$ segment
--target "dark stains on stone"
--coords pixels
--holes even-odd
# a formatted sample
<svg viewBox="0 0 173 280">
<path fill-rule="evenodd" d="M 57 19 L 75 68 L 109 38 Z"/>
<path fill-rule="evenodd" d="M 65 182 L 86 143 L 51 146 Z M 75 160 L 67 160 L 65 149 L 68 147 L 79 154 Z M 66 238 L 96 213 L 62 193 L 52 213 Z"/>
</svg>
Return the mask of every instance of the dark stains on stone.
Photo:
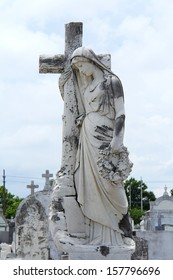
<svg viewBox="0 0 173 280">
<path fill-rule="evenodd" d="M 95 132 L 101 133 L 100 134 L 105 136 L 108 137 L 112 138 L 112 135 L 110 135 L 110 131 L 111 132 L 114 130 L 112 128 L 105 125 L 101 125 L 103 126 L 98 126 L 96 127 Z"/>
<path fill-rule="evenodd" d="M 101 146 L 100 145 L 99 149 L 103 150 L 107 148 L 108 148 L 109 144 L 110 143 L 103 142 Z"/>
<path fill-rule="evenodd" d="M 55 222 L 61 219 L 57 216 L 59 215 L 54 214 L 51 218 L 52 221 Z"/>
<path fill-rule="evenodd" d="M 102 149 L 105 147 L 106 147 L 110 144 L 106 143 L 106 139 L 106 138 L 110 138 L 111 141 L 112 137 L 113 128 L 112 130 L 112 128 L 105 125 L 101 125 L 103 126 L 96 126 L 95 131 L 97 133 L 98 133 L 100 134 L 93 136 L 97 139 L 101 141 L 105 141 L 102 145 L 103 145 L 103 148 L 101 146 L 100 149 Z"/>
<path fill-rule="evenodd" d="M 112 90 L 110 88 L 110 82 L 106 79 L 100 86 L 100 90 L 104 91 L 104 93 L 100 98 L 100 109 L 101 107 L 105 108 L 103 107 L 108 106 L 108 109 L 110 105 L 111 106 L 113 107 L 113 96 L 114 98 Z"/>
<path fill-rule="evenodd" d="M 68 142 L 69 143 L 71 147 L 73 147 L 77 148 L 78 146 L 78 137 L 74 135 L 69 136 L 67 137 L 68 136 L 64 137 L 63 142 L 64 144 L 64 142 Z"/>
<path fill-rule="evenodd" d="M 117 169 L 116 166 L 111 162 L 113 161 L 109 161 L 109 162 L 112 167 L 112 171 L 115 173 Z"/>
<path fill-rule="evenodd" d="M 58 211 L 59 212 L 63 212 L 64 210 L 63 206 L 62 205 L 62 200 L 60 199 L 57 200 L 59 201 L 54 201 L 56 200 L 52 201 L 52 209 Z"/>
<path fill-rule="evenodd" d="M 111 86 L 112 92 L 114 97 L 118 98 L 120 97 L 124 97 L 123 89 L 122 84 L 119 78 L 115 76 L 112 76 L 111 79 Z"/>
<path fill-rule="evenodd" d="M 74 22 L 74 23 L 67 24 L 65 25 L 66 29 L 66 34 L 67 34 L 65 38 L 66 46 L 71 46 L 73 42 L 74 45 L 77 42 L 74 42 L 74 39 L 77 35 L 77 38 L 81 36 L 82 38 L 83 29 L 83 25 L 82 23 L 78 23 Z M 74 48 L 75 49 L 80 46 L 82 45 L 79 43 L 78 42 L 78 46 L 73 46 Z M 69 49 L 68 50 L 69 52 Z"/>
<path fill-rule="evenodd" d="M 113 131 L 113 129 L 112 128 L 105 125 L 103 125 L 102 128 L 104 128 L 107 132 L 108 130 Z"/>
<path fill-rule="evenodd" d="M 34 210 L 34 212 L 38 211 L 38 213 L 40 221 L 44 221 L 45 219 L 46 214 L 44 209 L 40 202 L 33 196 L 30 196 L 21 206 L 20 211 L 18 215 L 16 215 L 16 224 L 19 225 L 23 225 L 25 222 L 26 217 L 28 216 L 28 212 L 30 212 L 30 209 Z"/>
<path fill-rule="evenodd" d="M 115 128 L 116 136 L 119 134 L 124 126 L 125 119 L 125 115 L 122 115 L 116 119 Z"/>
<path fill-rule="evenodd" d="M 98 135 L 94 136 L 95 138 L 101 141 L 105 141 L 106 140 L 104 136 Z"/>
<path fill-rule="evenodd" d="M 135 242 L 136 246 L 135 247 L 135 252 L 132 254 L 131 259 L 132 260 L 148 260 L 148 241 L 144 239 L 134 236 L 133 238 Z"/>
<path fill-rule="evenodd" d="M 66 175 L 66 167 L 68 166 L 65 166 L 61 167 L 61 168 L 57 173 L 58 177 L 60 177 L 64 175 Z"/>
<path fill-rule="evenodd" d="M 73 114 L 74 114 L 74 110 L 73 106 L 68 110 Z"/>
<path fill-rule="evenodd" d="M 100 246 L 100 252 L 102 255 L 106 257 L 110 252 L 110 251 L 109 247 L 105 246 Z"/>
<path fill-rule="evenodd" d="M 133 238 L 132 237 L 132 227 L 129 220 L 129 214 L 127 214 L 129 213 L 125 214 L 119 224 L 119 228 L 123 231 L 125 237 Z"/>
<path fill-rule="evenodd" d="M 62 205 L 62 200 L 60 199 L 58 199 L 57 206 L 57 210 L 60 212 L 64 211 L 64 209 Z"/>
<path fill-rule="evenodd" d="M 103 94 L 101 102 L 101 105 L 113 105 L 113 99 L 116 98 L 124 97 L 123 89 L 122 84 L 120 80 L 117 76 L 109 75 L 109 77 L 106 77 L 104 82 L 101 84 L 100 89 L 106 92 Z"/>
<path fill-rule="evenodd" d="M 44 244 L 46 240 L 45 241 L 45 237 L 38 237 L 38 241 L 39 245 Z M 42 251 L 42 253 L 43 253 L 43 252 Z"/>
<path fill-rule="evenodd" d="M 58 68 L 58 73 L 63 73 L 64 71 L 65 59 L 64 55 L 54 55 L 56 56 L 47 57 L 41 56 L 39 59 L 39 63 L 40 67 L 39 72 L 42 73 L 55 73 L 55 68 Z"/>
</svg>

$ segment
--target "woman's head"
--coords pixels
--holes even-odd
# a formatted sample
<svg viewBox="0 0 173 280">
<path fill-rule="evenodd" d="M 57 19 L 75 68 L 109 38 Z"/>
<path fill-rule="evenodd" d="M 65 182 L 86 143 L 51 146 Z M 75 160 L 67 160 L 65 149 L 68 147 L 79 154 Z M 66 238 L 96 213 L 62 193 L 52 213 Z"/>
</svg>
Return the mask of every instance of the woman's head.
<svg viewBox="0 0 173 280">
<path fill-rule="evenodd" d="M 71 65 L 74 70 L 78 63 L 79 62 L 83 63 L 81 62 L 89 63 L 94 65 L 100 69 L 104 72 L 107 73 L 115 75 L 101 62 L 101 61 L 97 56 L 91 49 L 84 47 L 78 47 L 73 53 L 71 59 Z"/>
<path fill-rule="evenodd" d="M 93 75 L 94 72 L 96 68 L 95 64 L 90 60 L 86 58 L 78 56 L 77 56 L 72 59 L 72 64 L 71 62 L 73 69 L 78 69 L 80 73 L 88 77 Z"/>
<path fill-rule="evenodd" d="M 94 64 L 100 68 L 106 68 L 102 63 L 97 57 L 95 53 L 90 49 L 85 47 L 80 47 L 76 49 L 73 53 L 71 59 L 71 64 L 73 65 L 75 61 L 88 62 Z"/>
<path fill-rule="evenodd" d="M 77 49 L 73 52 L 71 59 L 71 65 L 74 70 L 75 68 L 79 70 L 79 72 L 87 76 L 91 76 L 92 75 L 95 68 L 93 60 L 90 51 L 91 53 L 90 49 L 84 48 L 86 47 L 81 47 Z"/>
</svg>

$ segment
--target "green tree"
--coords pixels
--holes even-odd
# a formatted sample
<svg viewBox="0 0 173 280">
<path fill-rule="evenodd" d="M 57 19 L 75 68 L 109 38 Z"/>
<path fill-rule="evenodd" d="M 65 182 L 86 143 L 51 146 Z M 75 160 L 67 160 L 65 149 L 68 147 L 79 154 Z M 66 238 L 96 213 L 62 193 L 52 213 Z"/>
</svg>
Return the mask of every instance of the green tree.
<svg viewBox="0 0 173 280">
<path fill-rule="evenodd" d="M 140 209 L 134 208 L 130 210 L 130 215 L 134 221 L 135 224 L 139 224 L 143 215 L 144 215 L 145 211 L 141 211 Z"/>
<path fill-rule="evenodd" d="M 173 189 L 170 190 L 171 196 L 173 196 Z"/>
<path fill-rule="evenodd" d="M 6 188 L 4 192 L 4 187 L 2 186 L 0 186 L 0 202 L 3 206 L 3 213 L 5 217 L 6 218 L 8 219 L 12 217 L 15 217 L 16 211 L 18 207 L 18 206 L 22 200 L 23 199 L 18 197 L 13 194 L 11 194 Z"/>
<path fill-rule="evenodd" d="M 149 210 L 149 203 L 150 201 L 154 201 L 156 198 L 153 192 L 149 191 L 147 191 L 147 186 L 142 180 L 138 181 L 134 178 L 130 178 L 130 179 L 125 181 L 125 190 L 129 201 L 129 205 L 131 205 L 131 209 L 135 208 L 137 209 L 141 209 L 141 187 L 142 189 L 142 198 L 143 210 Z"/>
<path fill-rule="evenodd" d="M 136 224 L 138 224 L 139 223 L 141 218 L 144 214 L 145 211 L 149 210 L 149 205 L 150 201 L 154 201 L 156 198 L 153 192 L 149 191 L 147 191 L 147 186 L 142 180 L 138 181 L 134 178 L 130 178 L 130 179 L 125 181 L 125 185 L 124 183 L 126 193 L 129 203 L 129 208 L 130 214 Z M 141 212 L 141 187 L 142 189 L 142 204 L 143 208 Z"/>
</svg>

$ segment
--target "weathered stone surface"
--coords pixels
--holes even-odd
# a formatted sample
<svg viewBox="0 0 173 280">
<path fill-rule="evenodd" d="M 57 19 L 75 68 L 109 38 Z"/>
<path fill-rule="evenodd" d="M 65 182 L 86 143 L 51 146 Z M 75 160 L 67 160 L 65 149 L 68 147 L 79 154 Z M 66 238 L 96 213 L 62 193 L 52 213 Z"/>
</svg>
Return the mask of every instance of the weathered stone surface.
<svg viewBox="0 0 173 280">
<path fill-rule="evenodd" d="M 83 248 L 84 249 L 80 252 L 70 252 L 68 258 L 70 260 L 129 260 L 131 259 L 131 255 L 133 251 L 134 250 L 130 251 L 131 250 L 127 251 L 126 249 L 123 253 L 123 250 L 117 251 L 117 250 L 112 252 L 112 251 L 107 254 L 104 255 L 103 251 L 101 254 L 101 248 L 95 248 L 95 252 L 91 251 L 86 252 L 88 251 L 87 250 Z"/>
<path fill-rule="evenodd" d="M 65 57 L 66 56 L 62 55 L 48 56 L 42 55 L 39 59 L 39 73 L 63 73 L 64 69 Z"/>
<path fill-rule="evenodd" d="M 49 229 L 49 207 L 51 190 L 42 190 L 44 191 L 37 192 L 33 195 L 28 196 L 24 201 L 22 201 L 18 208 L 16 215 L 16 250 L 17 258 L 26 259 L 60 259 L 59 253 L 52 239 Z M 31 235 L 33 238 L 30 243 L 26 241 Z M 28 250 L 30 246 L 31 250 Z M 22 211 L 25 210 L 25 212 Z"/>
<path fill-rule="evenodd" d="M 64 208 L 66 219 L 68 231 L 69 235 L 74 236 L 81 237 L 85 237 L 85 233 L 84 218 L 83 214 L 77 202 L 75 197 L 64 197 Z"/>
<path fill-rule="evenodd" d="M 147 260 L 148 258 L 148 241 L 142 238 L 135 236 L 134 239 L 136 244 L 136 248 L 134 253 L 132 255 L 131 259 L 134 260 Z"/>
<path fill-rule="evenodd" d="M 37 200 L 33 195 L 23 201 L 22 202 L 19 207 L 16 216 L 16 253 L 19 258 L 26 259 L 48 259 L 49 255 L 48 244 L 48 226 L 47 221 L 46 223 L 47 218 L 45 210 L 39 200 Z"/>
</svg>

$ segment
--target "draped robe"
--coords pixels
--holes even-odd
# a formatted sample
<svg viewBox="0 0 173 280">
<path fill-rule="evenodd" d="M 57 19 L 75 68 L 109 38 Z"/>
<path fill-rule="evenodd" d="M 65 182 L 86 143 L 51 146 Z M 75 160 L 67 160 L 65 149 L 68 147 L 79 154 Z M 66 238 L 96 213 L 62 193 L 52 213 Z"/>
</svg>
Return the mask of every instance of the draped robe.
<svg viewBox="0 0 173 280">
<path fill-rule="evenodd" d="M 90 226 L 89 241 L 90 244 L 119 245 L 123 244 L 122 236 L 122 232 L 119 227 L 119 223 L 125 213 L 126 215 L 128 205 L 123 183 L 115 184 L 101 176 L 99 172 L 97 162 L 100 150 L 104 149 L 109 146 L 112 139 L 115 127 L 115 121 L 117 113 L 115 110 L 114 102 L 117 102 L 119 98 L 124 98 L 113 92 L 117 85 L 122 86 L 119 82 L 118 78 L 114 77 L 112 86 L 109 82 L 106 89 L 103 82 L 98 83 L 95 88 L 90 89 L 89 85 L 82 94 L 81 98 L 85 112 L 83 112 L 83 121 L 81 125 L 79 142 L 74 177 L 75 184 L 77 195 L 77 200 L 81 208 L 84 215 L 89 221 Z"/>
</svg>

